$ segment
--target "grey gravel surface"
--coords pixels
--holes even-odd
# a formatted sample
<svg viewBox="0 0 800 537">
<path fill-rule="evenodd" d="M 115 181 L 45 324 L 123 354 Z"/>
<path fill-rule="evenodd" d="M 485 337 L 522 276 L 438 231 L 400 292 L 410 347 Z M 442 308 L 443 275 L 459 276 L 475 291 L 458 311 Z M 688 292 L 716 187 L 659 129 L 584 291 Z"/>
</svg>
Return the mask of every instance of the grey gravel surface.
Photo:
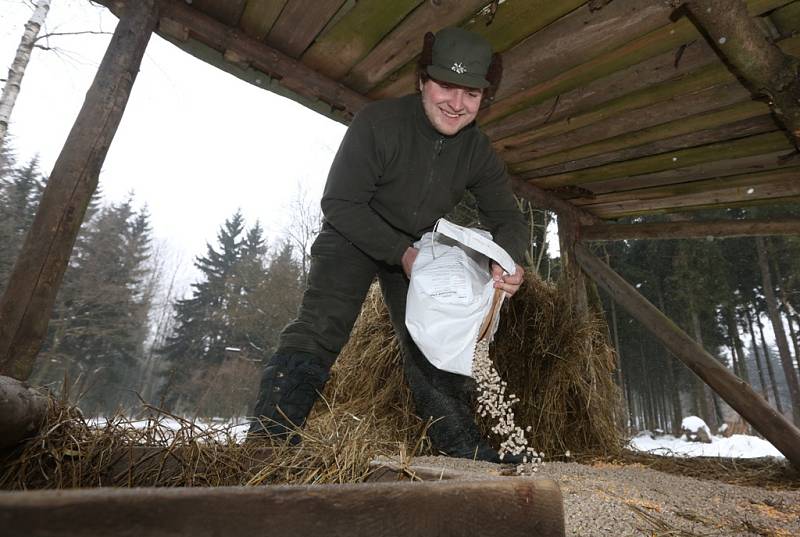
<svg viewBox="0 0 800 537">
<path fill-rule="evenodd" d="M 800 491 L 782 491 L 734 485 L 659 472 L 637 465 L 586 465 L 573 463 L 551 462 L 541 467 L 535 476 L 552 479 L 559 483 L 563 495 L 567 535 L 576 537 L 613 536 L 743 536 L 800 537 Z M 413 460 L 412 465 L 439 467 L 458 472 L 467 479 L 500 478 L 501 467 L 488 463 L 441 457 L 421 457 Z"/>
</svg>

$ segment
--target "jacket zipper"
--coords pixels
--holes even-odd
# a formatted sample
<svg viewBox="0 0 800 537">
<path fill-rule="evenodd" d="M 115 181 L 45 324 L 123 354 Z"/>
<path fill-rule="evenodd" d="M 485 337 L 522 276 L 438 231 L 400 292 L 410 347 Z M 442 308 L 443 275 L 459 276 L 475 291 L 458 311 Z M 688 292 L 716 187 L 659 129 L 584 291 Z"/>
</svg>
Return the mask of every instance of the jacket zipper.
<svg viewBox="0 0 800 537">
<path fill-rule="evenodd" d="M 434 142 L 433 153 L 429 166 L 429 170 L 422 194 L 414 214 L 414 228 L 419 230 L 419 213 L 427 198 L 434 180 L 434 175 L 435 163 L 443 148 L 444 138 L 440 137 Z"/>
</svg>

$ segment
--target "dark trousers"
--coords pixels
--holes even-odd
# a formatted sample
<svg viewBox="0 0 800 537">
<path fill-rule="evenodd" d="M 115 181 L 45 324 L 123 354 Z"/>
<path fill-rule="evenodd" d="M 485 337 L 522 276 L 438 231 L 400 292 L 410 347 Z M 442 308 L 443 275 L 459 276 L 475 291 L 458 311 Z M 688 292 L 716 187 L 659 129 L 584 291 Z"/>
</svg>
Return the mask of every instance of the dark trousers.
<svg viewBox="0 0 800 537">
<path fill-rule="evenodd" d="M 309 353 L 333 363 L 347 341 L 370 286 L 377 276 L 403 356 L 405 378 L 412 392 L 417 413 L 424 421 L 429 418 L 440 419 L 427 431 L 434 446 L 445 451 L 454 443 L 466 442 L 474 447 L 479 438 L 473 415 L 474 382 L 471 378 L 439 370 L 431 365 L 414 343 L 405 326 L 405 312 L 408 281 L 401 267 L 376 261 L 362 252 L 327 224 L 311 247 L 311 266 L 307 289 L 304 294 L 297 318 L 285 328 L 280 337 L 277 354 L 288 354 L 299 351 Z"/>
</svg>

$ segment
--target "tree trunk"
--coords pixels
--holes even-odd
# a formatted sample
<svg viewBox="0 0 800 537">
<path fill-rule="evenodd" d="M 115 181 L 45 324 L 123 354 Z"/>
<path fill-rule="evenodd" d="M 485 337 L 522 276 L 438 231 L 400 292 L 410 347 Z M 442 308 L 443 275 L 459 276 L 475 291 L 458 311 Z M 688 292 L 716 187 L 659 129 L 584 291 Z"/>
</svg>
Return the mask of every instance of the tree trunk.
<svg viewBox="0 0 800 537">
<path fill-rule="evenodd" d="M 765 299 L 767 304 L 770 318 L 778 347 L 781 364 L 788 384 L 794 422 L 800 424 L 800 388 L 788 348 L 786 336 L 778 308 L 771 277 L 764 240 L 761 236 L 755 238 L 759 266 L 761 273 Z"/>
<path fill-rule="evenodd" d="M 719 428 L 719 422 L 717 419 L 713 397 L 710 388 L 698 378 L 694 376 L 693 380 L 695 388 L 695 396 L 698 403 L 702 418 L 710 428 L 712 432 L 716 432 Z M 704 348 L 700 318 L 693 301 L 690 297 L 689 305 L 694 335 L 694 339 L 700 347 Z"/>
<path fill-rule="evenodd" d="M 139 2 L 129 2 L 120 20 L 81 110 L 52 171 L 34 220 L 13 268 L 5 293 L 0 300 L 0 372 L 21 380 L 29 378 L 37 354 L 46 335 L 49 317 L 86 209 L 97 186 L 100 170 L 123 113 L 149 39 L 158 19 L 155 0 L 143 0 Z"/>
<path fill-rule="evenodd" d="M 797 367 L 798 375 L 800 375 L 800 349 L 794 329 L 791 312 L 795 310 L 791 304 L 786 290 L 787 288 L 786 282 L 782 276 L 779 264 L 772 254 L 773 241 L 768 240 L 767 244 L 770 257 L 773 258 L 773 265 L 780 295 L 782 305 L 785 312 L 790 332 L 790 338 L 793 347 L 795 363 Z"/>
<path fill-rule="evenodd" d="M 738 376 L 750 384 L 749 374 L 743 350 L 743 346 L 739 334 L 738 325 L 734 308 L 731 304 L 727 309 L 726 313 L 727 325 L 732 347 L 732 355 L 735 356 L 738 372 L 736 368 L 733 370 L 737 372 Z"/>
<path fill-rule="evenodd" d="M 744 310 L 745 316 L 748 326 L 750 337 L 751 335 L 752 348 L 762 393 L 766 400 L 769 401 L 769 397 L 764 374 L 764 369 L 761 361 L 756 338 L 753 326 L 753 319 L 748 306 L 745 306 Z"/>
<path fill-rule="evenodd" d="M 17 50 L 15 58 L 9 71 L 7 80 L 0 97 L 0 145 L 3 145 L 7 132 L 10 119 L 21 85 L 37 36 L 50 8 L 50 0 L 39 0 L 31 17 L 25 25 L 23 35 Z"/>
<path fill-rule="evenodd" d="M 763 325 L 757 311 L 756 320 L 760 335 L 761 344 L 772 389 L 775 400 L 775 406 L 779 412 L 783 413 L 782 403 L 772 362 L 771 354 L 764 334 Z"/>
</svg>

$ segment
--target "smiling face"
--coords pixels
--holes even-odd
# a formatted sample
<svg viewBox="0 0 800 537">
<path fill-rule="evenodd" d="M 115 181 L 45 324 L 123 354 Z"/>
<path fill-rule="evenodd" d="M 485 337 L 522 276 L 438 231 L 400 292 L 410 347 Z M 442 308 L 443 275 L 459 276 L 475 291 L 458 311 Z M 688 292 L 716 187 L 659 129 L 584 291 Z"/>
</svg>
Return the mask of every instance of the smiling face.
<svg viewBox="0 0 800 537">
<path fill-rule="evenodd" d="M 432 79 L 428 79 L 420 82 L 423 107 L 427 117 L 436 130 L 442 134 L 450 136 L 455 134 L 475 120 L 480 106 L 483 90 L 459 86 L 437 81 Z"/>
</svg>

